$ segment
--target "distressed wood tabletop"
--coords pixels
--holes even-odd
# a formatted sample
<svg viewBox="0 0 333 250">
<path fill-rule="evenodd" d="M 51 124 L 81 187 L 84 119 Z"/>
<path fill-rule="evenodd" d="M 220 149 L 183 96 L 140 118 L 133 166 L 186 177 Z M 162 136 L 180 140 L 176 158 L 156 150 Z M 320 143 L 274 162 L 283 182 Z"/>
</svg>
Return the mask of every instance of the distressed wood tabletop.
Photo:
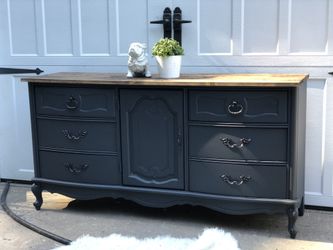
<svg viewBox="0 0 333 250">
<path fill-rule="evenodd" d="M 148 86 L 214 86 L 218 87 L 229 86 L 260 87 L 296 87 L 300 85 L 309 78 L 307 74 L 193 74 L 183 75 L 179 78 L 173 79 L 165 79 L 159 78 L 153 74 L 152 78 L 126 78 L 126 74 L 100 73 L 63 72 L 57 73 L 23 78 L 22 81 L 33 83 L 62 84 L 82 84 L 105 85 L 125 85 Z"/>
</svg>

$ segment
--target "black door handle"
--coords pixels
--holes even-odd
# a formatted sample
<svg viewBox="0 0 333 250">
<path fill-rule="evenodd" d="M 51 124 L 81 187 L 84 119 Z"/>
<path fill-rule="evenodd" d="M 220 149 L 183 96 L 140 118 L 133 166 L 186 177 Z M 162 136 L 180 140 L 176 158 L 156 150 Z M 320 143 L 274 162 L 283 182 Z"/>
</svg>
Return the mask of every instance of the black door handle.
<svg viewBox="0 0 333 250">
<path fill-rule="evenodd" d="M 38 68 L 34 69 L 26 69 L 10 68 L 0 68 L 0 75 L 5 74 L 19 74 L 34 73 L 38 75 L 41 73 L 45 72 L 43 71 L 42 70 Z"/>
<path fill-rule="evenodd" d="M 328 74 L 333 75 L 333 72 L 328 72 Z"/>
<path fill-rule="evenodd" d="M 149 23 L 154 24 L 163 24 L 164 38 L 171 38 L 172 36 L 171 16 L 171 9 L 167 7 L 167 8 L 164 9 L 163 16 L 163 20 L 152 21 Z"/>
<path fill-rule="evenodd" d="M 174 35 L 174 39 L 178 41 L 181 46 L 182 44 L 182 24 L 186 23 L 190 23 L 193 21 L 189 20 L 182 20 L 182 12 L 180 8 L 178 7 L 176 7 L 174 11 L 173 18 L 173 23 Z"/>
</svg>

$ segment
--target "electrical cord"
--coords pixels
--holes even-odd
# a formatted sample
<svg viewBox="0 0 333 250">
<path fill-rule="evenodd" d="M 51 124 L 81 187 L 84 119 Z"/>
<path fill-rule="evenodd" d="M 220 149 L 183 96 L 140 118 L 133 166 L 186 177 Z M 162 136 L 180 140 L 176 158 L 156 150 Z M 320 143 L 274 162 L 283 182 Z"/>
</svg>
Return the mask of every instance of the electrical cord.
<svg viewBox="0 0 333 250">
<path fill-rule="evenodd" d="M 64 238 L 46 230 L 39 227 L 23 219 L 11 211 L 11 210 L 7 205 L 6 199 L 10 188 L 10 182 L 6 182 L 5 188 L 4 189 L 2 193 L 0 202 L 3 209 L 7 214 L 9 216 L 14 220 L 20 224 L 37 233 L 55 241 L 65 245 L 69 245 L 72 241 L 68 239 Z"/>
</svg>

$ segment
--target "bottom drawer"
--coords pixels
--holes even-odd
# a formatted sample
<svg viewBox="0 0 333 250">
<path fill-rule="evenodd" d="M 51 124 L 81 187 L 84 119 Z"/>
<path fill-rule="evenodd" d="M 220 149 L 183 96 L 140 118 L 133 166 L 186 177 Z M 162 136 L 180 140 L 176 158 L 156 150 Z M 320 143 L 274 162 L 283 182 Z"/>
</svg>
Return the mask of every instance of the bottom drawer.
<svg viewBox="0 0 333 250">
<path fill-rule="evenodd" d="M 117 156 L 105 156 L 87 155 L 67 153 L 40 151 L 39 155 L 40 159 L 40 177 L 43 178 L 81 183 L 98 184 L 121 184 L 121 177 L 119 167 L 119 161 Z"/>
<path fill-rule="evenodd" d="M 190 191 L 194 191 L 198 192 L 216 194 L 235 196 L 269 198 L 286 198 L 286 180 L 287 168 L 279 166 L 256 166 L 248 165 L 226 164 L 211 162 L 190 161 Z"/>
</svg>

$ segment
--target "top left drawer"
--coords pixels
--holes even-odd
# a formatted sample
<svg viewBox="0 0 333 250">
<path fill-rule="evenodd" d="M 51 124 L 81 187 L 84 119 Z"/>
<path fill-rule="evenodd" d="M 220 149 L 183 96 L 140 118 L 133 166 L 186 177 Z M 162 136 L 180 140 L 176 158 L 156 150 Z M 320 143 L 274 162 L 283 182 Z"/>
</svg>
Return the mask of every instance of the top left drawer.
<svg viewBox="0 0 333 250">
<path fill-rule="evenodd" d="M 88 88 L 64 87 L 38 86 L 35 88 L 36 104 L 36 110 L 37 114 L 46 115 L 81 117 L 104 118 L 115 119 L 115 90 L 111 88 Z"/>
</svg>

